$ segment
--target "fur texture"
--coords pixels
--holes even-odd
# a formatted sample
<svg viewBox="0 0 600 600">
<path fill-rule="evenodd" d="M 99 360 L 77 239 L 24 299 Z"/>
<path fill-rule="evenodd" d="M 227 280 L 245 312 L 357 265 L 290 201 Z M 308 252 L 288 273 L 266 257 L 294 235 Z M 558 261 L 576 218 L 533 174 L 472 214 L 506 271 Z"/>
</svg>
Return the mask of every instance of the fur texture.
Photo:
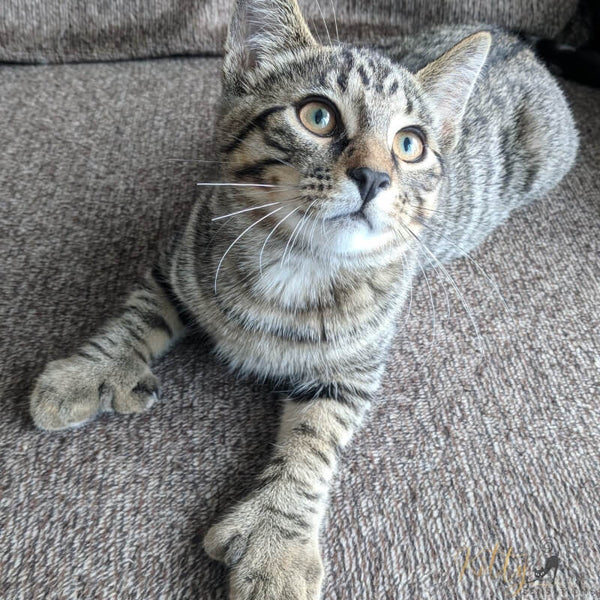
<svg viewBox="0 0 600 600">
<path fill-rule="evenodd" d="M 148 366 L 190 327 L 199 327 L 213 339 L 216 351 L 235 372 L 271 381 L 286 396 L 277 444 L 255 490 L 207 533 L 204 546 L 210 555 L 230 566 L 231 599 L 318 599 L 323 571 L 318 548 L 318 533 L 341 450 L 356 431 L 377 391 L 398 316 L 413 278 L 424 268 L 467 253 L 515 209 L 546 193 L 569 170 L 576 153 L 577 137 L 569 109 L 557 84 L 525 45 L 502 31 L 455 28 L 432 31 L 379 48 L 317 45 L 293 1 L 239 0 L 231 26 L 224 65 L 223 96 L 219 125 L 222 171 L 221 186 L 205 187 L 184 231 L 174 239 L 162 262 L 130 297 L 123 313 L 70 358 L 50 363 L 39 378 L 30 400 L 34 423 L 47 430 L 75 426 L 104 411 L 127 412 L 146 410 L 157 396 L 158 385 Z M 314 125 L 336 124 L 328 135 L 316 135 L 301 118 L 309 101 L 321 107 Z M 370 173 L 379 182 L 371 195 L 357 173 Z M 423 150 L 416 160 L 406 160 L 402 152 L 417 149 L 421 139 Z"/>
</svg>

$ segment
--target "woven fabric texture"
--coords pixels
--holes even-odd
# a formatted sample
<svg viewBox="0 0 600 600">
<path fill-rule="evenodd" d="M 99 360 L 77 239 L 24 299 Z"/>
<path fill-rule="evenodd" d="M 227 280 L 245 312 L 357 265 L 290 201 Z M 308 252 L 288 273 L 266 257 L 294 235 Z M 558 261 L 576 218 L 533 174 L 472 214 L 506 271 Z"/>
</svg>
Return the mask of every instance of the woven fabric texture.
<svg viewBox="0 0 600 600">
<path fill-rule="evenodd" d="M 70 62 L 197 54 L 220 54 L 235 0 L 4 0 L 0 4 L 0 61 L 28 62 Z M 367 40 L 412 31 L 420 27 L 449 22 L 483 22 L 511 27 L 532 34 L 554 37 L 565 27 L 576 10 L 577 0 L 373 0 L 300 0 L 300 5 L 309 22 L 322 40 L 339 35 L 342 40 Z"/>
<path fill-rule="evenodd" d="M 271 451 L 280 407 L 266 388 L 233 379 L 201 340 L 188 339 L 155 368 L 164 386 L 164 400 L 140 417 L 105 417 L 73 432 L 48 434 L 35 430 L 27 415 L 27 396 L 45 361 L 66 355 L 117 310 L 129 286 L 157 256 L 158 242 L 183 222 L 200 182 L 211 177 L 203 160 L 213 160 L 212 134 L 220 63 L 219 59 L 172 59 L 92 65 L 8 66 L 0 68 L 0 254 L 2 261 L 0 292 L 0 599 L 225 600 L 225 569 L 208 559 L 201 549 L 201 537 L 220 512 L 248 491 Z M 414 286 L 411 311 L 397 336 L 382 393 L 364 429 L 344 455 L 322 538 L 326 568 L 325 600 L 467 599 L 510 598 L 518 588 L 519 566 L 530 577 L 543 563 L 549 537 L 562 562 L 552 591 L 530 585 L 518 596 L 589 600 L 599 597 L 600 463 L 599 343 L 600 251 L 600 92 L 569 84 L 566 89 L 581 129 L 581 151 L 575 168 L 555 193 L 515 216 L 473 255 L 483 270 L 494 278 L 509 307 L 508 313 L 480 269 L 466 259 L 449 266 L 479 329 L 481 345 L 460 299 L 440 275 L 428 276 L 436 314 L 434 332 L 428 287 L 423 279 Z M 494 577 L 479 568 L 497 543 Z M 460 577 L 468 551 L 473 561 Z M 510 551 L 505 579 L 501 572 Z"/>
</svg>

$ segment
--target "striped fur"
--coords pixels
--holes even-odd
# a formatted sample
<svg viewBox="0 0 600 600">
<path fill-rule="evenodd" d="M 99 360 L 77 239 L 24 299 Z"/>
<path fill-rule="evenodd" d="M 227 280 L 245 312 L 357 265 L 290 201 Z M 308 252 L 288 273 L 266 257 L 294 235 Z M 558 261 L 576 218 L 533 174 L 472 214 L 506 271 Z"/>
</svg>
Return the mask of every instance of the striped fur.
<svg viewBox="0 0 600 600">
<path fill-rule="evenodd" d="M 318 549 L 318 534 L 340 453 L 362 421 L 378 389 L 396 322 L 414 277 L 423 267 L 458 256 L 476 245 L 514 209 L 540 196 L 558 182 L 574 160 L 578 140 L 566 102 L 554 81 L 524 45 L 503 32 L 478 33 L 472 28 L 443 29 L 378 48 L 317 45 L 292 0 L 239 0 L 230 31 L 225 62 L 219 136 L 223 186 L 202 194 L 182 234 L 175 240 L 161 264 L 129 298 L 123 312 L 70 358 L 50 363 L 38 380 L 31 399 L 31 412 L 38 427 L 53 429 L 79 425 L 103 411 L 134 412 L 147 409 L 158 396 L 158 384 L 148 366 L 190 327 L 199 327 L 213 339 L 216 351 L 233 371 L 268 381 L 286 396 L 277 445 L 253 492 L 212 527 L 205 537 L 206 552 L 230 566 L 230 599 L 298 600 L 319 598 L 323 570 Z M 304 100 L 326 97 L 339 123 L 331 137 L 317 137 L 302 125 L 298 114 Z M 417 127 L 425 141 L 425 154 L 415 163 L 404 162 L 392 148 L 396 131 Z M 388 182 L 367 203 L 350 175 L 359 167 L 385 173 Z"/>
<path fill-rule="evenodd" d="M 100 332 L 88 341 L 70 357 L 49 363 L 32 392 L 30 410 L 37 426 L 49 430 L 78 426 L 103 412 L 133 413 L 145 411 L 159 398 L 159 383 L 151 371 L 150 364 L 161 356 L 169 346 L 183 336 L 184 328 L 180 316 L 166 293 L 150 272 L 140 286 L 131 293 L 120 316 L 106 324 Z"/>
</svg>

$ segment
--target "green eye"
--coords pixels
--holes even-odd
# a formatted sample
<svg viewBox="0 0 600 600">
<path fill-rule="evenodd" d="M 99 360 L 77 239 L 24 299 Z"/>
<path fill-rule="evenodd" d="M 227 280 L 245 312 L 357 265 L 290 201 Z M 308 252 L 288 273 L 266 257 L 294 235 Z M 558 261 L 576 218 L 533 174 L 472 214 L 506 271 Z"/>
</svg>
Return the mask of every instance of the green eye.
<svg viewBox="0 0 600 600">
<path fill-rule="evenodd" d="M 424 142 L 422 136 L 415 130 L 411 128 L 406 128 L 397 133 L 394 140 L 394 150 L 397 156 L 402 160 L 406 162 L 416 162 L 423 156 L 425 148 Z"/>
<path fill-rule="evenodd" d="M 311 132 L 320 136 L 327 136 L 331 134 L 335 128 L 336 124 L 336 119 L 332 109 L 327 103 L 316 101 L 310 101 L 301 108 L 299 112 L 299 118 L 302 124 Z"/>
</svg>

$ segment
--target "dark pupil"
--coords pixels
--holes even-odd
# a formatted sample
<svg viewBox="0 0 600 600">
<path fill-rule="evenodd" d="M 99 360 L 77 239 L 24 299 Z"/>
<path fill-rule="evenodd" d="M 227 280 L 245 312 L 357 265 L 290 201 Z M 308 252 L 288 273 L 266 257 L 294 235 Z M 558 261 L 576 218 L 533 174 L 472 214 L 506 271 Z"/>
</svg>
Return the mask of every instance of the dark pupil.
<svg viewBox="0 0 600 600">
<path fill-rule="evenodd" d="M 409 137 L 405 137 L 403 141 L 403 145 L 405 153 L 410 151 L 412 146 L 412 142 L 410 138 Z"/>
<path fill-rule="evenodd" d="M 325 116 L 323 109 L 318 109 L 315 114 L 315 121 L 317 125 L 320 125 L 323 120 L 324 120 Z"/>
</svg>

